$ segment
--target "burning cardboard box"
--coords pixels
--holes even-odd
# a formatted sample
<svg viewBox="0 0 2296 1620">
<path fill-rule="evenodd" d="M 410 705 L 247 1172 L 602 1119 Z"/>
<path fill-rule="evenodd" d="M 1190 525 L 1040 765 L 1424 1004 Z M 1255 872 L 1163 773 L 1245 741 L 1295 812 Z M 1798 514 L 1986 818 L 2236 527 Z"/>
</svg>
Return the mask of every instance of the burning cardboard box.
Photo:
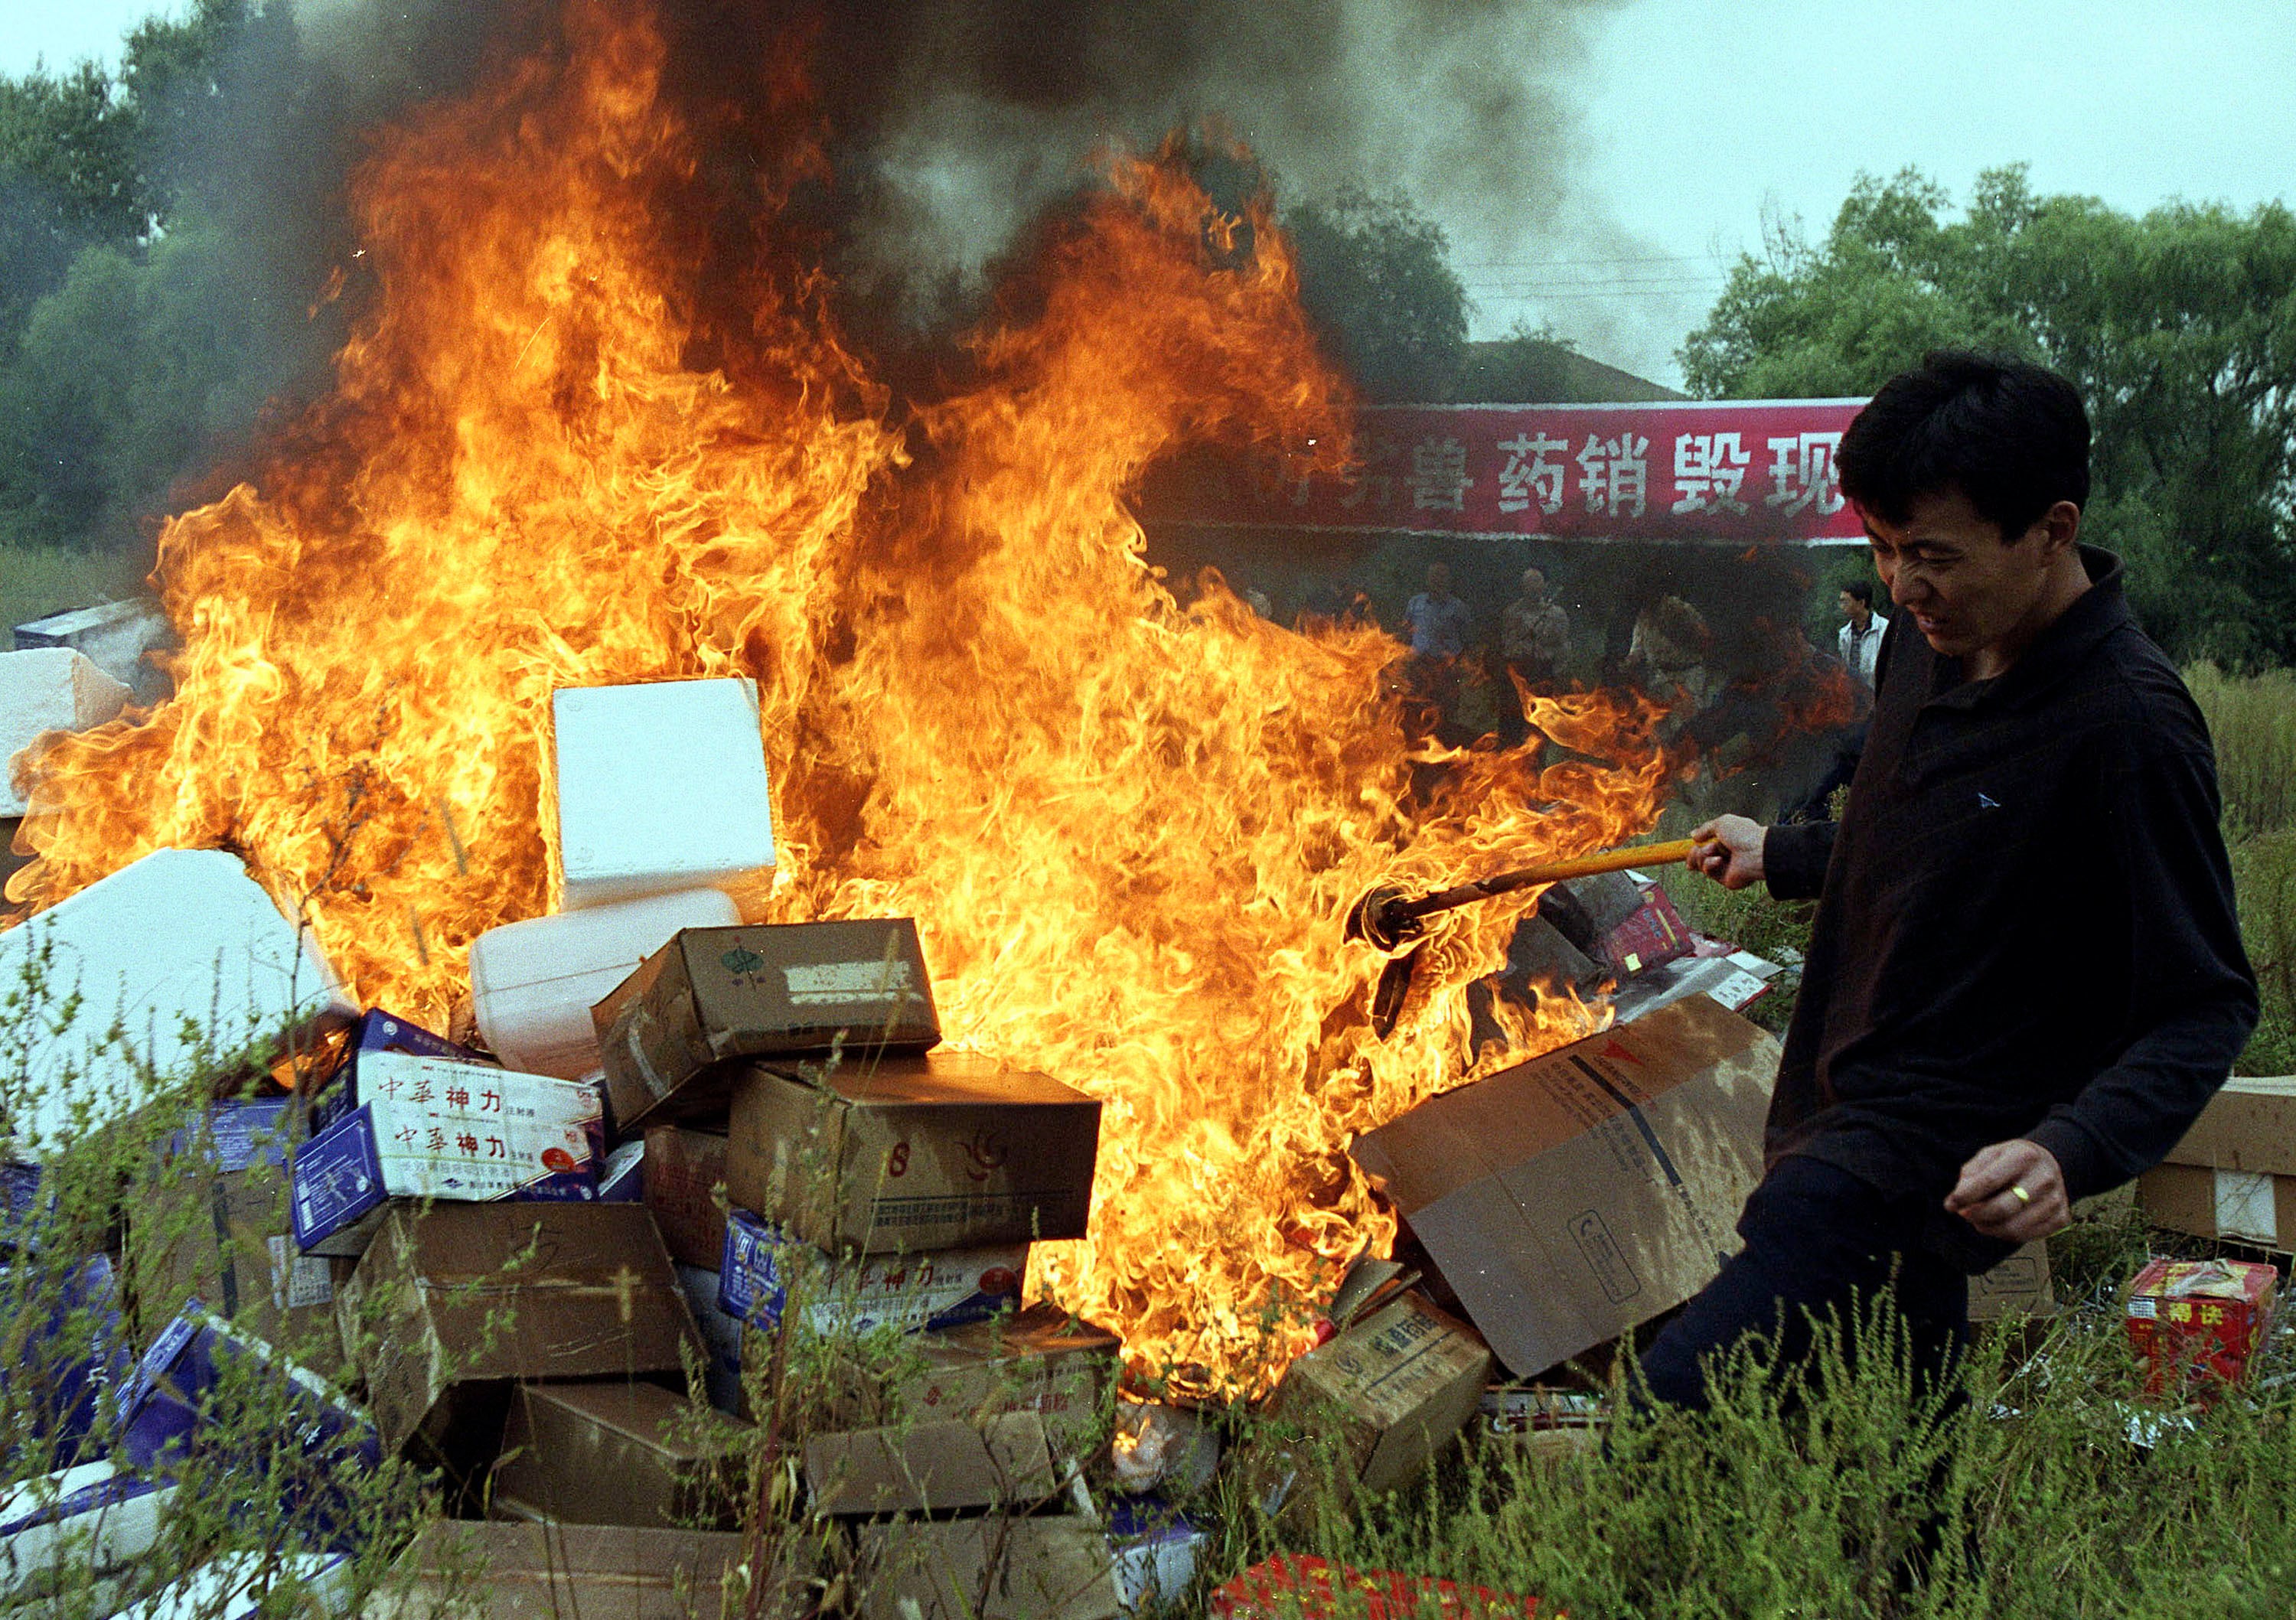
<svg viewBox="0 0 2296 1620">
<path fill-rule="evenodd" d="M 347 1344 L 357 1346 L 384 1444 L 396 1452 L 421 1432 L 432 1443 L 452 1428 L 464 1439 L 490 1428 L 478 1407 L 492 1406 L 491 1435 L 498 1437 L 511 1382 L 608 1377 L 682 1376 L 687 1356 L 702 1353 L 659 1237 L 642 1207 L 628 1205 L 440 1205 L 423 1210 L 394 1207 L 337 1299 Z M 467 1391 L 471 1411 L 457 1412 L 448 1396 Z"/>
<path fill-rule="evenodd" d="M 1029 1246 L 1021 1244 L 910 1256 L 873 1256 L 842 1262 L 798 1240 L 747 1210 L 735 1210 L 729 1219 L 720 1274 L 719 1306 L 726 1313 L 762 1332 L 778 1331 L 790 1306 L 793 1286 L 802 1304 L 802 1319 L 810 1331 L 825 1336 L 861 1334 L 884 1328 L 939 1331 L 1018 1309 Z"/>
<path fill-rule="evenodd" d="M 0 986 L 54 1019 L 75 994 L 82 1000 L 67 1027 L 32 1043 L 0 1088 L 0 1107 L 15 1135 L 0 1142 L 0 1157 L 37 1163 L 84 1134 L 149 1104 L 168 1085 L 259 1068 L 307 1032 L 356 1016 L 316 947 L 249 876 L 237 858 L 221 852 L 163 849 L 145 856 L 0 936 Z"/>
<path fill-rule="evenodd" d="M 168 1140 L 160 1162 L 128 1208 L 128 1248 L 144 1321 L 171 1316 L 193 1297 L 209 1301 L 224 1319 L 244 1323 L 258 1338 L 327 1373 L 339 1367 L 341 1349 L 334 1319 L 332 1272 L 327 1258 L 301 1253 L 294 1242 L 289 1164 L 300 1133 L 291 1099 L 243 1099 L 216 1102 Z"/>
<path fill-rule="evenodd" d="M 1087 1231 L 1102 1104 L 1052 1078 L 972 1053 L 951 1052 L 872 1063 L 849 1061 L 822 1073 L 758 1063 L 743 1074 L 734 1088 L 725 1175 L 733 1203 L 767 1215 L 805 1240 L 831 1250 L 876 1254 L 1082 1238 Z"/>
<path fill-rule="evenodd" d="M 2125 1304 L 2126 1331 L 2141 1364 L 2145 1395 L 2176 1403 L 2212 1397 L 2225 1387 L 2243 1383 L 2269 1329 L 2278 1280 L 2274 1266 L 2225 1259 L 2194 1262 L 2154 1258 L 2131 1280 Z"/>
<path fill-rule="evenodd" d="M 354 1256 L 362 1254 L 393 1199 L 424 1198 L 463 1201 L 593 1201 L 596 1196 L 594 1147 L 603 1132 L 601 1100 L 594 1085 L 397 1053 L 373 1053 L 363 1066 L 364 1098 L 304 1145 L 294 1160 L 292 1210 L 296 1241 L 306 1254 Z"/>
<path fill-rule="evenodd" d="M 722 1115 L 737 1060 L 749 1057 L 817 1055 L 843 1045 L 849 1061 L 868 1062 L 887 1051 L 922 1051 L 938 1043 L 940 1035 L 915 925 L 908 918 L 683 930 L 594 1006 L 593 1016 L 618 1127 L 626 1133 L 651 1121 Z"/>
<path fill-rule="evenodd" d="M 1251 1495 L 1269 1515 L 1279 1515 L 1304 1499 L 1313 1469 L 1328 1460 L 1367 1493 L 1382 1493 L 1416 1476 L 1472 1420 L 1491 1373 L 1492 1354 L 1472 1330 L 1414 1294 L 1404 1294 L 1302 1356 L 1286 1372 L 1265 1412 L 1273 1436 L 1251 1458 L 1249 1478 Z"/>
<path fill-rule="evenodd" d="M 769 872 L 775 862 L 770 800 L 757 685 L 742 677 L 561 689 L 554 694 L 560 873 L 564 905 L 569 911 L 660 894 L 755 880 Z"/>
<path fill-rule="evenodd" d="M 2284 1253 L 2296 1253 L 2296 1077 L 2236 1078 L 2227 1081 L 2163 1163 L 2139 1177 L 2136 1194 L 2148 1219 L 2157 1225 L 2202 1237 L 2231 1240 Z"/>
<path fill-rule="evenodd" d="M 1117 1620 L 1124 1607 L 1117 1585 L 1114 1559 L 1107 1538 L 1097 1522 L 1079 1515 L 1022 1518 L 988 1517 L 942 1522 L 906 1521 L 864 1527 L 857 1538 L 864 1591 L 861 1620 Z"/>
<path fill-rule="evenodd" d="M 1427 1101 L 1354 1143 L 1352 1157 L 1403 1214 L 1502 1362 L 1517 1376 L 1531 1376 L 1619 1336 L 1697 1293 L 1738 1246 L 1734 1223 L 1761 1170 L 1761 1140 L 1778 1054 L 1768 1035 L 1702 996 L 1696 996 Z"/>
<path fill-rule="evenodd" d="M 471 946 L 470 969 L 476 1022 L 489 1048 L 512 1068 L 574 1080 L 599 1071 L 602 1056 L 590 1010 L 682 929 L 734 924 L 740 918 L 734 900 L 720 890 L 705 888 L 507 923 L 481 934 Z"/>
<path fill-rule="evenodd" d="M 692 1404 L 655 1383 L 618 1380 L 521 1385 L 513 1392 L 502 1456 L 492 1475 L 492 1498 L 497 1511 L 553 1522 L 623 1525 L 665 1529 L 681 1527 L 734 1528 L 751 1426 Z"/>
</svg>

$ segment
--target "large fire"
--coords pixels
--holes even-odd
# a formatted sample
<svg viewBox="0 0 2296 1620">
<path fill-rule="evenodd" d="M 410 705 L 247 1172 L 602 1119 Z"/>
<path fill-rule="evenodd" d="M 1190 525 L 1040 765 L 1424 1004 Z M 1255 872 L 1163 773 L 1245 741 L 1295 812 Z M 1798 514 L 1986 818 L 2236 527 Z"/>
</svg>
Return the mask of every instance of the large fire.
<svg viewBox="0 0 2296 1620">
<path fill-rule="evenodd" d="M 38 756 L 29 843 L 41 853 L 8 894 L 39 907 L 161 846 L 229 847 L 310 925 L 363 1001 L 436 1022 L 463 991 L 470 941 L 550 906 L 548 697 L 557 685 L 746 673 L 760 683 L 783 857 L 763 919 L 914 914 L 950 1037 L 1062 1076 L 1106 1103 L 1091 1240 L 1040 1247 L 1032 1288 L 1120 1330 L 1136 1364 L 1248 1393 L 1311 1341 L 1300 1304 L 1328 1291 L 1339 1264 L 1390 1234 L 1344 1154 L 1349 1137 L 1501 1060 L 1471 1050 L 1467 982 L 1496 968 L 1529 896 L 1454 914 L 1434 938 L 1395 1038 L 1375 1043 L 1364 1013 L 1378 959 L 1341 936 L 1349 904 L 1377 881 L 1419 886 L 1615 842 L 1649 825 L 1665 776 L 1644 706 L 1627 698 L 1533 700 L 1534 720 L 1578 759 L 1537 773 L 1522 754 L 1415 750 L 1380 678 L 1398 649 L 1377 631 L 1299 634 L 1261 621 L 1215 583 L 1184 607 L 1149 565 L 1128 497 L 1150 463 L 1191 444 L 1329 449 L 1341 442 L 1346 391 L 1303 325 L 1287 246 L 1266 216 L 1222 217 L 1174 156 L 1109 160 L 1091 198 L 1043 232 L 1032 266 L 972 340 L 969 381 L 930 405 L 901 407 L 840 338 L 800 233 L 768 224 L 748 266 L 693 263 L 688 211 L 707 202 L 693 117 L 671 106 L 659 33 L 598 0 L 571 0 L 563 45 L 381 135 L 352 190 L 372 302 L 338 361 L 333 396 L 277 438 L 260 479 L 166 527 L 156 578 L 182 642 L 172 701 Z M 761 70 L 757 104 L 788 127 L 768 200 L 824 177 L 797 75 Z M 1548 997 L 1509 1030 L 1517 1053 L 1582 1034 L 1600 1014 Z M 739 343 L 696 313 L 732 297 L 747 311 Z M 663 791 L 708 794 L 707 760 Z"/>
</svg>

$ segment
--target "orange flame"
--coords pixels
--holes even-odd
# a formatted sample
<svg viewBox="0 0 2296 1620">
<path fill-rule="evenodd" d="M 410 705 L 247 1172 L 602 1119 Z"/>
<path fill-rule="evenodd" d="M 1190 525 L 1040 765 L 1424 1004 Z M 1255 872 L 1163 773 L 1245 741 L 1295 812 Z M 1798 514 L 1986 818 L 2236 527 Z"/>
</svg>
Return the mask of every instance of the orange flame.
<svg viewBox="0 0 2296 1620">
<path fill-rule="evenodd" d="M 738 281 L 750 327 L 738 350 L 701 344 L 701 276 L 678 228 L 700 167 L 695 133 L 666 100 L 659 33 L 600 0 L 569 0 L 564 54 L 522 62 L 382 136 L 352 190 L 375 298 L 338 362 L 334 394 L 281 438 L 260 480 L 167 526 L 156 579 L 183 642 L 171 702 L 88 735 L 52 740 L 30 765 L 37 862 L 11 882 L 10 898 L 45 906 L 161 845 L 230 847 L 295 908 L 364 1000 L 438 1021 L 463 988 L 470 941 L 550 904 L 548 696 L 557 685 L 744 673 L 760 683 L 783 860 L 761 913 L 775 920 L 897 912 L 919 918 L 950 1038 L 1061 1076 L 1106 1104 L 1090 1240 L 1040 1246 L 1032 1288 L 1120 1330 L 1135 1363 L 1250 1394 L 1313 1340 L 1298 1306 L 1328 1291 L 1338 1264 L 1391 1233 L 1344 1154 L 1349 1138 L 1502 1059 L 1471 1051 L 1466 984 L 1495 970 L 1531 894 L 1452 914 L 1435 933 L 1397 1036 L 1374 1043 L 1363 1013 L 1379 959 L 1341 937 L 1348 905 L 1378 881 L 1417 887 L 1615 842 L 1649 824 L 1669 768 L 1651 739 L 1657 711 L 1631 695 L 1531 699 L 1531 718 L 1578 757 L 1539 771 L 1531 752 L 1415 750 L 1379 676 L 1398 649 L 1374 630 L 1295 634 L 1261 621 L 1217 584 L 1184 610 L 1150 567 L 1127 498 L 1151 463 L 1192 444 L 1337 444 L 1348 396 L 1303 323 L 1289 249 L 1264 211 L 1221 217 L 1172 153 L 1106 160 L 1097 193 L 1043 240 L 1028 290 L 973 338 L 971 386 L 897 422 L 886 390 L 840 340 L 819 276 L 767 232 Z M 791 75 L 775 69 L 759 101 L 794 131 L 768 192 L 823 173 Z M 1508 1011 L 1516 1056 L 1584 1033 L 1608 1015 L 1564 997 Z"/>
</svg>

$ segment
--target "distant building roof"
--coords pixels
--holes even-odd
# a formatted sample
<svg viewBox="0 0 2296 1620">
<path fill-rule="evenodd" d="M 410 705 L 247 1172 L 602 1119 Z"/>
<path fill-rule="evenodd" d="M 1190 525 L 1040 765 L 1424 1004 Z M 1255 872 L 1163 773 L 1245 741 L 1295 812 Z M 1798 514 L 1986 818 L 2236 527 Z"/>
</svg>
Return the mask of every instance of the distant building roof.
<svg viewBox="0 0 2296 1620">
<path fill-rule="evenodd" d="M 1689 396 L 1583 355 L 1564 344 L 1534 337 L 1467 343 L 1451 404 L 1564 404 L 1684 400 Z"/>
</svg>

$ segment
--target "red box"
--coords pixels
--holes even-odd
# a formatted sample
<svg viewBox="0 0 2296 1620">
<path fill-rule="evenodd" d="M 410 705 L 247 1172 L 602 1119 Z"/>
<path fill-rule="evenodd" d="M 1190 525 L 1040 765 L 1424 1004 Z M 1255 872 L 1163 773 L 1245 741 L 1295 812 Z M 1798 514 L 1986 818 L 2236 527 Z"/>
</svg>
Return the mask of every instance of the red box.
<svg viewBox="0 0 2296 1620">
<path fill-rule="evenodd" d="M 2128 1336 L 2143 1368 L 2144 1393 L 2177 1401 L 2210 1398 L 2225 1386 L 2243 1382 L 2254 1352 L 2264 1343 L 2275 1302 L 2278 1274 L 2272 1265 L 2224 1259 L 2196 1262 L 2153 1258 L 2140 1272 L 2129 1286 L 2125 1312 Z"/>
<path fill-rule="evenodd" d="M 1601 945 L 1603 957 L 1621 981 L 1688 954 L 1694 949 L 1692 932 L 1680 917 L 1664 889 L 1654 884 L 1644 889 L 1642 905 L 1603 936 Z"/>
<path fill-rule="evenodd" d="M 1390 1571 L 1359 1571 L 1347 1566 L 1332 1566 L 1321 1557 L 1279 1554 L 1253 1566 L 1212 1591 L 1209 1608 L 1222 1620 L 1538 1620 L 1543 1612 L 1540 1600 L 1435 1578 L 1407 1575 Z M 1553 1610 L 1548 1620 L 1569 1620 L 1562 1610 Z"/>
</svg>

